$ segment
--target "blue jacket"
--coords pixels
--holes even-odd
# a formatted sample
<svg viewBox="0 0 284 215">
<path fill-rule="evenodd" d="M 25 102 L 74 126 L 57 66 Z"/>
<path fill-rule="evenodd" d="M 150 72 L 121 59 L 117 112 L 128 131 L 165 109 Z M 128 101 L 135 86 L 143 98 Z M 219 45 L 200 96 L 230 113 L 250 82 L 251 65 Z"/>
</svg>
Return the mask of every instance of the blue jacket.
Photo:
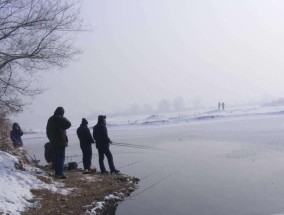
<svg viewBox="0 0 284 215">
<path fill-rule="evenodd" d="M 12 127 L 12 129 L 10 133 L 10 137 L 13 143 L 14 147 L 19 147 L 23 146 L 22 138 L 20 137 L 24 134 L 23 133 L 18 123 L 14 123 Z"/>
</svg>

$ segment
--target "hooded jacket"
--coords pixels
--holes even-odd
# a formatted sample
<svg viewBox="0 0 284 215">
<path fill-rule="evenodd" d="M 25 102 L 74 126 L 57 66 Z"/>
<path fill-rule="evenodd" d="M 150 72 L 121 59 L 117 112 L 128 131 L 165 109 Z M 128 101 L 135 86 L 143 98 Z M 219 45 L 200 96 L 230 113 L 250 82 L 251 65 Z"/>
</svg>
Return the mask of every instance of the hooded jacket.
<svg viewBox="0 0 284 215">
<path fill-rule="evenodd" d="M 18 123 L 13 123 L 11 132 L 10 133 L 10 137 L 15 147 L 19 147 L 23 146 L 23 143 L 21 137 L 23 134 L 23 133 Z"/>
<path fill-rule="evenodd" d="M 101 149 L 108 147 L 111 140 L 109 139 L 107 130 L 105 122 L 105 116 L 100 115 L 98 118 L 98 123 L 94 126 L 93 131 L 93 136 L 96 142 L 96 148 Z"/>
<path fill-rule="evenodd" d="M 80 126 L 77 130 L 77 135 L 79 139 L 80 143 L 80 147 L 83 148 L 85 148 L 91 146 L 92 143 L 94 143 L 94 139 L 93 139 L 90 131 L 87 125 L 88 125 L 88 121 L 84 118 L 83 117 L 82 122 Z"/>
<path fill-rule="evenodd" d="M 66 147 L 68 144 L 68 140 L 66 132 L 66 129 L 68 129 L 72 126 L 71 125 L 70 121 L 63 117 L 64 113 L 64 109 L 62 107 L 58 107 L 55 111 L 53 116 L 50 117 L 47 123 L 46 129 L 46 133 L 49 140 L 53 145 L 55 147 Z"/>
</svg>

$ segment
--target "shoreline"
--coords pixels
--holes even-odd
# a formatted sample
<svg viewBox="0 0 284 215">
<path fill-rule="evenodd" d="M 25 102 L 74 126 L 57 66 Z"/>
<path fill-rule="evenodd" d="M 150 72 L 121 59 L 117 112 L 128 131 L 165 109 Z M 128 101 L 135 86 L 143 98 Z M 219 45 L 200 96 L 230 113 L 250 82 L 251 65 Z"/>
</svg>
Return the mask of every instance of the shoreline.
<svg viewBox="0 0 284 215">
<path fill-rule="evenodd" d="M 64 180 L 60 179 L 54 179 L 51 175 L 53 174 L 53 170 L 47 170 L 40 168 L 43 172 L 37 175 L 38 179 L 49 184 L 54 184 L 59 188 L 68 191 L 65 193 L 59 193 L 44 189 L 30 190 L 35 197 L 30 202 L 34 204 L 21 213 L 23 215 L 29 215 L 48 214 L 57 215 L 66 214 L 99 215 L 108 214 L 110 215 L 114 214 L 119 203 L 124 200 L 137 188 L 138 178 L 133 177 L 122 174 L 104 174 L 98 173 L 86 174 L 82 174 L 82 170 L 72 170 L 63 172 L 68 178 Z"/>
</svg>

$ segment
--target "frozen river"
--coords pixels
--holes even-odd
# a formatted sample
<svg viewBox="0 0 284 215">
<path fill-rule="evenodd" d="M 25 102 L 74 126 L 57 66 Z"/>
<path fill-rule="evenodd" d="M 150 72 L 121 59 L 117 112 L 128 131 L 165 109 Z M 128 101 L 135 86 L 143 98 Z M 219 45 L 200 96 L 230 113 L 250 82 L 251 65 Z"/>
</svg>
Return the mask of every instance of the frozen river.
<svg viewBox="0 0 284 215">
<path fill-rule="evenodd" d="M 109 135 L 113 142 L 124 143 L 155 147 L 164 150 L 155 150 L 125 147 L 115 145 L 111 146 L 116 166 L 123 173 L 135 176 L 141 179 L 136 190 L 130 198 L 120 204 L 116 211 L 116 215 L 134 215 L 157 214 L 170 215 L 174 214 L 181 215 L 276 215 L 284 214 L 284 115 L 265 115 L 194 121 L 189 123 L 171 125 L 123 127 L 109 127 Z M 35 154 L 39 159 L 43 160 L 43 146 L 46 141 L 45 137 L 36 139 L 26 139 L 25 144 L 31 154 Z M 70 146 L 65 150 L 69 160 L 81 162 L 81 157 L 69 157 L 75 155 L 81 155 L 78 140 L 73 131 L 69 131 Z M 93 165 L 98 167 L 97 151 L 93 146 Z"/>
</svg>

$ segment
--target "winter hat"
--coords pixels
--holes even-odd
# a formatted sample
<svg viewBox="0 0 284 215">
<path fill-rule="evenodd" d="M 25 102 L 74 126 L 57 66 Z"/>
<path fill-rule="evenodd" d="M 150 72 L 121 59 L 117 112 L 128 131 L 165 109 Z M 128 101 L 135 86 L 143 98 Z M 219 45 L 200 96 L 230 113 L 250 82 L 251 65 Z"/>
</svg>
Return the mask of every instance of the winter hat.
<svg viewBox="0 0 284 215">
<path fill-rule="evenodd" d="M 88 121 L 84 118 L 82 118 L 82 120 L 81 124 L 83 125 L 87 125 L 88 123 Z"/>
<path fill-rule="evenodd" d="M 106 119 L 106 116 L 104 115 L 100 115 L 99 114 L 98 119 L 103 118 L 101 119 Z"/>
<path fill-rule="evenodd" d="M 62 107 L 57 107 L 54 113 L 54 115 L 56 115 L 63 116 L 64 114 L 64 108 Z"/>
<path fill-rule="evenodd" d="M 98 118 L 98 122 L 104 122 L 102 121 L 106 119 L 106 116 L 104 115 L 99 115 Z"/>
<path fill-rule="evenodd" d="M 17 123 L 13 123 L 12 128 L 15 129 L 18 127 L 19 129 L 19 124 Z"/>
</svg>

